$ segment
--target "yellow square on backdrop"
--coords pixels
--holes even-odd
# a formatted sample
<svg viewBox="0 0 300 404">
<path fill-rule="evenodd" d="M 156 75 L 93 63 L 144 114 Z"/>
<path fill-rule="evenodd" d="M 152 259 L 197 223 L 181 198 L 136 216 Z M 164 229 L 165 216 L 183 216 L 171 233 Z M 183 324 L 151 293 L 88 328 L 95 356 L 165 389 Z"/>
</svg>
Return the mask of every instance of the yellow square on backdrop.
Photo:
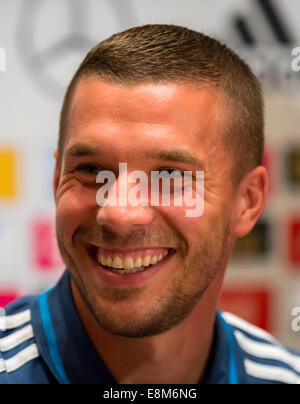
<svg viewBox="0 0 300 404">
<path fill-rule="evenodd" d="M 16 195 L 16 153 L 11 149 L 0 149 L 0 199 L 13 199 Z"/>
</svg>

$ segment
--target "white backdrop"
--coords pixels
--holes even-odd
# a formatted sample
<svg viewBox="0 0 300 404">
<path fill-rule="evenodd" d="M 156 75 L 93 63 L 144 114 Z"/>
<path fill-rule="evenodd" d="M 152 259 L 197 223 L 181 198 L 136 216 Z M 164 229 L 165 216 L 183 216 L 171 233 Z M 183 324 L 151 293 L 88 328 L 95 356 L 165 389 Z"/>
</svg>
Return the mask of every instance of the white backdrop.
<svg viewBox="0 0 300 404">
<path fill-rule="evenodd" d="M 233 47 L 250 63 L 265 84 L 268 159 L 271 169 L 272 189 L 264 217 L 269 223 L 268 241 L 270 248 L 263 254 L 243 255 L 242 259 L 232 258 L 226 282 L 230 291 L 224 304 L 255 321 L 259 317 L 266 327 L 284 342 L 300 349 L 300 334 L 291 330 L 291 308 L 300 305 L 300 264 L 297 257 L 292 264 L 288 254 L 289 249 L 288 220 L 300 217 L 300 184 L 291 188 L 287 183 L 285 175 L 285 157 L 290 149 L 299 149 L 300 145 L 300 73 L 291 70 L 292 48 L 300 45 L 300 0 L 273 1 L 243 0 L 84 0 L 0 0 L 0 46 L 6 53 L 6 70 L 0 72 L 0 305 L 20 294 L 38 292 L 57 279 L 63 268 L 56 250 L 53 225 L 54 212 L 51 185 L 54 160 L 52 155 L 57 139 L 59 114 L 64 91 L 76 68 L 88 50 L 107 36 L 130 27 L 150 23 L 170 23 L 186 26 L 214 36 Z M 300 250 L 300 232 L 294 234 L 294 248 Z M 245 292 L 243 296 L 237 296 L 231 291 L 236 288 Z M 266 13 L 266 4 L 273 7 Z M 255 293 L 262 288 L 264 294 Z"/>
</svg>

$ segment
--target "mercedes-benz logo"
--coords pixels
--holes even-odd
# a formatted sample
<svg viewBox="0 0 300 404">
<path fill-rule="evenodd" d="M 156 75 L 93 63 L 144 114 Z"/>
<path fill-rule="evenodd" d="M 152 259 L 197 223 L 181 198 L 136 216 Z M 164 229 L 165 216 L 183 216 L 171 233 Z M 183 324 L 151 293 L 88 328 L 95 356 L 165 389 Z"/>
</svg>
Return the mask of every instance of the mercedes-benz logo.
<svg viewBox="0 0 300 404">
<path fill-rule="evenodd" d="M 137 25 L 134 11 L 130 0 L 40 0 L 23 0 L 18 20 L 16 40 L 17 40 L 17 49 L 23 64 L 33 83 L 47 95 L 57 100 L 61 98 L 65 90 L 67 83 L 85 54 L 98 42 L 113 33 Z M 91 20 L 97 18 L 94 33 L 91 33 Z M 64 16 L 68 17 L 62 25 L 61 21 Z M 41 23 L 42 17 L 46 18 L 45 24 Z M 56 38 L 62 31 L 62 37 Z M 44 45 L 46 40 L 48 44 Z"/>
</svg>

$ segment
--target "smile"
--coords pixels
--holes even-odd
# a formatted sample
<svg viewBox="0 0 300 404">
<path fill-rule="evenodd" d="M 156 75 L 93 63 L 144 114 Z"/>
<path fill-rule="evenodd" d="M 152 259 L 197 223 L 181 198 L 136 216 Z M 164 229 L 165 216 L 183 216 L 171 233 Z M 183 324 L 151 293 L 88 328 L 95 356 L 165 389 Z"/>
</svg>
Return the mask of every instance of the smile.
<svg viewBox="0 0 300 404">
<path fill-rule="evenodd" d="M 106 249 L 101 248 L 97 248 L 97 258 L 99 263 L 108 270 L 112 271 L 116 273 L 125 274 L 131 274 L 143 271 L 152 266 L 154 266 L 163 260 L 169 253 L 171 249 L 165 248 L 161 248 L 149 249 L 137 251 L 133 251 L 129 253 L 122 253 L 115 251 L 110 251 Z"/>
</svg>

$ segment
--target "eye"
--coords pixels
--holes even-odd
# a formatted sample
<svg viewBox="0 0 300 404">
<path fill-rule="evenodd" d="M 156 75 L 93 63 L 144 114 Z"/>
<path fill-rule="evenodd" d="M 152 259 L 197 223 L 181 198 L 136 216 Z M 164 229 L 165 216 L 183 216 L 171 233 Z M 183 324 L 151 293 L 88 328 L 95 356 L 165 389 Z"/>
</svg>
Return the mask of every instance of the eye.
<svg viewBox="0 0 300 404">
<path fill-rule="evenodd" d="M 159 187 L 160 188 L 156 190 L 163 193 L 164 191 L 168 192 L 169 188 L 168 186 L 166 189 L 163 187 L 163 183 L 166 179 L 168 183 L 169 181 L 170 187 L 170 192 L 172 193 L 176 191 L 181 190 L 183 185 L 184 172 L 177 168 L 178 169 L 172 168 L 161 168 L 157 170 L 156 169 L 157 173 L 152 178 L 157 180 L 160 179 Z M 161 189 L 161 191 L 158 190 Z"/>
<path fill-rule="evenodd" d="M 158 170 L 159 171 L 159 175 L 173 175 L 171 176 L 176 177 L 183 176 L 184 173 L 181 170 L 177 169 L 167 168 L 163 168 Z"/>
<path fill-rule="evenodd" d="M 83 164 L 85 165 L 80 165 L 75 169 L 78 171 L 85 174 L 96 175 L 98 174 L 101 169 L 99 166 L 88 164 Z"/>
</svg>

